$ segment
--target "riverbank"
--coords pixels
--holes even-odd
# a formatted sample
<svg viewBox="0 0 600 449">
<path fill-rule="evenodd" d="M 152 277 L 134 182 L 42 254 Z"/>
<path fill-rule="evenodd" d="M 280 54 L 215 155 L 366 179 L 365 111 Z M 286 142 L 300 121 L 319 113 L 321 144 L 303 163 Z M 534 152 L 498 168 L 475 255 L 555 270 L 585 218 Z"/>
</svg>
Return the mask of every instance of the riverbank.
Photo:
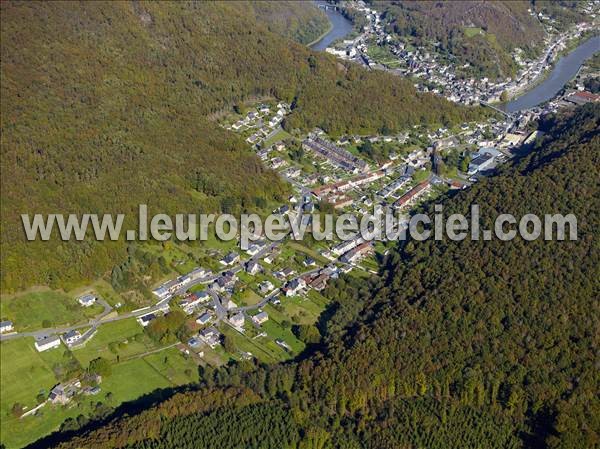
<svg viewBox="0 0 600 449">
<path fill-rule="evenodd" d="M 329 25 L 326 31 L 321 34 L 318 38 L 311 42 L 305 45 L 311 48 L 317 44 L 321 41 L 333 30 L 334 26 L 328 16 Z"/>
<path fill-rule="evenodd" d="M 500 104 L 500 107 L 510 113 L 539 106 L 554 98 L 563 89 L 566 84 L 574 78 L 585 61 L 597 53 L 600 46 L 600 36 L 592 36 L 578 43 L 577 47 L 561 57 L 556 58 L 554 62 L 550 64 L 551 70 L 544 71 L 545 76 L 523 94 L 515 97 L 511 101 Z M 576 44 L 571 43 L 571 47 Z"/>
<path fill-rule="evenodd" d="M 327 48 L 334 42 L 342 38 L 345 38 L 353 29 L 353 23 L 343 16 L 339 11 L 330 8 L 331 6 L 324 2 L 319 1 L 315 2 L 318 6 L 326 5 L 330 7 L 324 10 L 329 22 L 328 30 L 322 34 L 319 38 L 307 45 L 310 48 L 317 51 L 323 51 Z"/>
<path fill-rule="evenodd" d="M 572 39 L 567 42 L 565 48 L 559 51 L 549 65 L 547 65 L 541 73 L 535 78 L 532 81 L 510 93 L 507 101 L 503 102 L 499 101 L 491 104 L 498 105 L 506 104 L 515 100 L 521 96 L 534 89 L 547 80 L 550 75 L 556 67 L 557 63 L 564 57 L 568 56 L 572 52 L 589 40 L 600 36 L 600 35 L 592 33 L 586 33 L 586 34 Z"/>
</svg>

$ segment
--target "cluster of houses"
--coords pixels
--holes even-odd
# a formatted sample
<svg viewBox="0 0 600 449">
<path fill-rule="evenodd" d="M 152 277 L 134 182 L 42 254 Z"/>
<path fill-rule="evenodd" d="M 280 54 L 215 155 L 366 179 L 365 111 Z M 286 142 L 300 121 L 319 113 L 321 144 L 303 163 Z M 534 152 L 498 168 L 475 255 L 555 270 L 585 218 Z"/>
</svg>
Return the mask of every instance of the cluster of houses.
<svg viewBox="0 0 600 449">
<path fill-rule="evenodd" d="M 429 180 L 427 180 L 420 183 L 411 189 L 403 195 L 397 200 L 393 203 L 393 207 L 400 210 L 404 209 L 410 206 L 415 204 L 418 199 L 428 193 L 431 189 L 431 184 Z"/>
<path fill-rule="evenodd" d="M 198 267 L 186 274 L 175 279 L 167 281 L 154 290 L 153 293 L 160 301 L 165 300 L 171 297 L 178 292 L 187 287 L 189 287 L 192 282 L 203 279 L 211 275 L 210 271 L 200 267 Z"/>
<path fill-rule="evenodd" d="M 546 49 L 538 59 L 525 59 L 520 48 L 516 48 L 512 56 L 519 66 L 519 71 L 514 78 L 510 77 L 503 79 L 493 80 L 483 77 L 479 79 L 463 76 L 470 67 L 469 62 L 461 66 L 446 62 L 446 57 L 437 50 L 438 42 L 427 48 L 417 48 L 393 35 L 384 27 L 382 14 L 360 2 L 347 3 L 347 7 L 364 16 L 366 20 L 361 34 L 355 38 L 338 43 L 335 48 L 325 50 L 341 58 L 352 60 L 372 68 L 387 69 L 407 77 L 413 77 L 420 81 L 414 84 L 417 89 L 442 95 L 451 101 L 472 104 L 499 101 L 503 92 L 514 94 L 534 81 L 553 61 L 569 40 L 579 37 L 583 33 L 593 28 L 594 24 L 590 22 L 579 23 L 566 33 L 555 27 L 555 20 L 539 12 L 529 10 L 530 14 L 538 19 L 546 29 L 547 37 L 544 42 Z M 393 68 L 384 66 L 370 57 L 367 50 L 374 45 L 386 47 L 395 61 Z M 589 2 L 586 8 L 596 11 L 592 6 L 593 2 Z"/>
<path fill-rule="evenodd" d="M 352 173 L 366 172 L 369 168 L 366 162 L 362 159 L 355 156 L 348 151 L 336 145 L 332 142 L 326 140 L 314 134 L 310 134 L 302 143 L 302 147 L 306 150 L 311 151 L 325 158 L 328 162 L 337 167 Z"/>
<path fill-rule="evenodd" d="M 241 119 L 231 125 L 226 128 L 238 132 L 250 130 L 254 130 L 254 132 L 246 138 L 246 141 L 252 145 L 257 145 L 268 139 L 278 131 L 279 127 L 285 116 L 289 113 L 290 107 L 287 103 L 281 102 L 276 105 L 274 114 L 271 111 L 272 107 L 266 104 L 262 104 L 251 110 Z"/>
<path fill-rule="evenodd" d="M 361 259 L 373 252 L 373 246 L 372 242 L 363 242 L 347 252 L 339 259 L 343 262 L 352 264 L 357 262 Z"/>
<path fill-rule="evenodd" d="M 59 336 L 55 335 L 45 335 L 37 337 L 34 343 L 34 346 L 38 352 L 42 352 L 59 347 L 63 343 L 70 349 L 83 345 L 96 333 L 97 329 L 93 326 L 82 334 L 77 330 L 71 330 Z"/>
<path fill-rule="evenodd" d="M 85 344 L 90 338 L 94 336 L 97 330 L 95 326 L 92 326 L 82 334 L 77 330 L 73 329 L 66 332 L 59 336 L 47 334 L 36 337 L 34 344 L 35 349 L 39 352 L 42 352 L 59 347 L 63 342 L 69 349 Z M 92 294 L 86 294 L 77 298 L 77 302 L 84 307 L 89 307 L 95 304 L 97 300 L 96 296 Z M 9 321 L 3 321 L 0 325 L 0 329 L 2 333 L 12 331 L 13 329 L 13 323 Z"/>
<path fill-rule="evenodd" d="M 595 103 L 600 102 L 600 95 L 595 94 L 588 92 L 584 90 L 580 90 L 574 91 L 570 90 L 565 93 L 562 97 L 556 100 L 549 105 L 553 111 L 564 108 L 574 108 L 574 107 L 590 103 Z"/>
<path fill-rule="evenodd" d="M 382 189 L 377 192 L 378 196 L 384 199 L 386 199 L 394 194 L 399 190 L 405 186 L 412 180 L 412 176 L 415 172 L 414 167 L 409 165 L 405 165 L 402 169 L 399 177 L 392 182 L 388 184 Z"/>
<path fill-rule="evenodd" d="M 179 303 L 179 305 L 186 314 L 190 315 L 194 313 L 196 309 L 210 301 L 210 296 L 205 290 L 200 292 L 194 292 L 186 293 L 183 298 Z"/>
<path fill-rule="evenodd" d="M 216 278 L 214 282 L 209 287 L 214 291 L 220 293 L 227 292 L 231 294 L 235 285 L 238 280 L 237 275 L 231 271 L 226 271 Z"/>
<path fill-rule="evenodd" d="M 80 379 L 74 379 L 67 382 L 61 383 L 53 387 L 48 396 L 48 402 L 59 405 L 67 405 L 77 394 L 92 395 L 97 395 L 101 390 L 98 384 L 102 383 L 102 377 L 97 374 L 90 374 L 86 376 L 86 383 L 91 384 L 87 386 L 83 386 Z"/>
</svg>

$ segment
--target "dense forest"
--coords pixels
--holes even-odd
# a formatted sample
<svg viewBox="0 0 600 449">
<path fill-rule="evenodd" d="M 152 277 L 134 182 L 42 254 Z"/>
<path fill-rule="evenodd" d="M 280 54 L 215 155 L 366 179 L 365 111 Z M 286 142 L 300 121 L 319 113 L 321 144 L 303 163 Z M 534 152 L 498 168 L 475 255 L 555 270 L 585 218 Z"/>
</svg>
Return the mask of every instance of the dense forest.
<svg viewBox="0 0 600 449">
<path fill-rule="evenodd" d="M 301 2 L 288 0 L 280 1 L 275 2 L 269 1 L 258 1 L 248 2 L 248 4 L 254 11 L 256 20 L 266 24 L 268 29 L 276 33 L 292 39 L 302 44 L 308 44 L 316 40 L 329 29 L 330 25 L 328 18 L 323 10 L 314 6 L 311 2 Z"/>
<path fill-rule="evenodd" d="M 203 447 L 304 448 L 531 448 L 572 449 L 600 447 L 600 380 L 597 370 L 600 262 L 597 231 L 600 227 L 600 105 L 588 105 L 564 116 L 547 116 L 540 125 L 546 133 L 529 155 L 523 155 L 495 176 L 444 199 L 444 216 L 459 212 L 468 216 L 472 203 L 481 206 L 481 224 L 489 229 L 498 213 L 526 214 L 573 213 L 577 217 L 578 239 L 574 241 L 479 240 L 403 242 L 385 259 L 381 274 L 366 282 L 343 277 L 323 292 L 334 300 L 317 328 L 321 337 L 305 357 L 288 364 L 268 366 L 244 362 L 218 369 L 204 368 L 197 390 L 178 394 L 165 402 L 130 417 L 118 417 L 98 428 L 91 427 L 59 445 L 63 448 L 165 448 L 170 447 L 195 448 L 200 440 Z M 433 214 L 433 206 L 424 206 L 424 212 Z"/>
<path fill-rule="evenodd" d="M 473 118 L 482 112 L 458 107 L 433 96 L 417 94 L 410 83 L 390 75 L 369 72 L 353 65 L 340 63 L 330 56 L 316 53 L 267 29 L 290 32 L 301 40 L 304 20 L 314 20 L 311 12 L 286 21 L 277 13 L 286 7 L 269 1 L 253 5 L 246 2 L 83 2 L 79 3 L 1 2 L 1 113 L 2 227 L 1 238 L 2 288 L 4 293 L 38 284 L 67 289 L 84 281 L 108 275 L 113 267 L 128 262 L 125 242 L 61 242 L 56 235 L 48 242 L 26 242 L 19 214 L 50 213 L 126 213 L 125 229 L 134 223 L 139 203 L 147 203 L 150 212 L 179 213 L 254 210 L 284 198 L 289 188 L 255 157 L 240 138 L 218 126 L 214 118 L 245 101 L 275 98 L 292 103 L 293 110 L 284 126 L 289 130 L 322 127 L 333 134 L 391 132 L 419 123 L 446 124 Z M 293 11 L 315 8 L 313 4 L 294 5 Z"/>
<path fill-rule="evenodd" d="M 413 39 L 419 46 L 436 44 L 440 52 L 447 55 L 458 66 L 468 64 L 469 68 L 464 71 L 467 75 L 495 79 L 502 79 L 514 75 L 518 67 L 511 53 L 516 48 L 523 50 L 525 57 L 535 55 L 545 36 L 544 30 L 538 19 L 530 14 L 527 10 L 542 11 L 559 19 L 563 27 L 582 18 L 575 10 L 575 2 L 485 1 L 422 2 L 418 1 L 383 1 L 374 3 L 382 10 L 389 30 L 399 35 Z"/>
</svg>

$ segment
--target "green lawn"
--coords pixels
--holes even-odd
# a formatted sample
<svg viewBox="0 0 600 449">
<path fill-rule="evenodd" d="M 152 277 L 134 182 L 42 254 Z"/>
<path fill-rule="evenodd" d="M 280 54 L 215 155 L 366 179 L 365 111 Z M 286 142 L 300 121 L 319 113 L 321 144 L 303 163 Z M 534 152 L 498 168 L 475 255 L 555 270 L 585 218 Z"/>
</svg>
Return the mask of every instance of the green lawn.
<svg viewBox="0 0 600 449">
<path fill-rule="evenodd" d="M 42 410 L 41 417 L 30 417 L 20 420 L 11 413 L 12 406 L 17 402 L 30 409 L 37 405 L 36 396 L 40 393 L 47 395 L 52 387 L 58 383 L 52 369 L 53 364 L 61 361 L 66 350 L 64 346 L 41 353 L 36 352 L 33 338 L 21 338 L 0 343 L 0 437 L 7 448 L 23 446 L 54 430 L 71 412 L 60 408 L 56 413 L 47 405 Z"/>
<path fill-rule="evenodd" d="M 90 360 L 100 357 L 116 361 L 118 355 L 122 360 L 151 350 L 157 347 L 143 332 L 143 327 L 133 318 L 102 324 L 94 335 L 83 347 L 73 350 L 73 354 L 79 361 L 83 367 L 87 366 Z M 116 353 L 109 348 L 109 343 L 116 343 Z"/>
<path fill-rule="evenodd" d="M 317 321 L 318 317 L 323 309 L 309 299 L 305 299 L 301 297 L 281 297 L 282 304 L 278 306 L 269 306 L 269 314 L 273 313 L 273 317 L 279 322 L 284 321 L 288 321 L 293 324 L 311 324 Z"/>
<path fill-rule="evenodd" d="M 310 290 L 307 295 L 310 300 L 315 304 L 320 307 L 321 311 L 325 309 L 331 300 L 328 299 L 320 293 L 314 290 Z"/>
<path fill-rule="evenodd" d="M 387 45 L 383 46 L 374 45 L 367 48 L 367 53 L 375 62 L 387 65 L 391 67 L 397 67 L 401 65 L 399 59 L 392 53 Z"/>
<path fill-rule="evenodd" d="M 111 375 L 102 381 L 101 387 L 103 393 L 111 392 L 113 396 L 108 402 L 114 406 L 123 402 L 133 400 L 158 388 L 165 388 L 173 385 L 165 377 L 150 364 L 143 359 L 139 358 L 117 364 L 113 366 Z"/>
<path fill-rule="evenodd" d="M 317 251 L 302 244 L 294 241 L 290 241 L 285 244 L 296 252 L 304 253 L 307 256 L 312 257 L 316 261 L 321 263 L 325 265 L 331 262 L 326 258 L 320 255 Z M 304 270 L 307 271 L 312 267 L 305 267 Z"/>
<path fill-rule="evenodd" d="M 66 418 L 90 414 L 92 404 L 101 401 L 115 407 L 123 402 L 133 400 L 158 388 L 163 388 L 195 381 L 198 375 L 196 366 L 192 359 L 185 359 L 174 347 L 141 358 L 137 358 L 113 364 L 111 375 L 104 378 L 101 387 L 102 391 L 99 396 L 72 403 L 65 407 L 48 404 L 39 411 L 38 415 L 19 419 L 12 415 L 11 410 L 14 403 L 18 402 L 30 409 L 37 405 L 36 396 L 40 393 L 47 395 L 52 387 L 58 383 L 52 369 L 53 364 L 63 361 L 63 354 L 68 350 L 63 346 L 39 354 L 34 348 L 32 338 L 22 338 L 0 343 L 0 435 L 2 442 L 8 448 L 22 447 L 56 430 Z M 128 334 L 122 329 L 120 336 Z M 78 356 L 78 351 L 73 351 L 74 355 Z M 104 341 L 102 336 L 97 343 Z M 83 359 L 90 359 L 89 355 Z"/>
<path fill-rule="evenodd" d="M 274 339 L 282 339 L 291 347 L 295 354 L 299 353 L 303 350 L 305 346 L 303 342 L 296 338 L 289 328 L 283 327 L 279 318 L 276 313 L 271 313 L 275 310 L 272 306 L 267 306 L 263 309 L 269 313 L 269 320 L 261 325 L 261 329 L 267 333 L 270 338 Z"/>
<path fill-rule="evenodd" d="M 262 147 L 267 147 L 274 144 L 275 143 L 280 141 L 291 137 L 291 135 L 281 128 L 278 132 L 268 139 L 266 140 L 262 143 Z"/>
<path fill-rule="evenodd" d="M 190 357 L 186 358 L 177 348 L 168 348 L 168 349 L 144 357 L 145 361 L 170 382 L 175 385 L 180 385 L 198 381 L 198 369 L 196 364 Z"/>
<path fill-rule="evenodd" d="M 237 349 L 245 352 L 249 352 L 260 361 L 266 363 L 275 363 L 284 360 L 289 357 L 278 348 L 274 350 L 271 348 L 265 347 L 265 337 L 260 337 L 255 339 L 250 336 L 242 334 L 228 325 L 224 325 L 220 327 L 221 332 L 227 337 L 232 339 Z M 231 355 L 236 356 L 236 354 Z"/>
<path fill-rule="evenodd" d="M 36 404 L 36 396 L 42 391 L 47 392 L 57 383 L 52 368 L 53 363 L 61 358 L 65 350 L 64 346 L 42 353 L 38 353 L 33 346 L 34 338 L 21 338 L 0 343 L 0 379 L 1 415 L 3 420 L 10 413 L 10 409 L 14 403 L 18 402 L 32 409 Z"/>
<path fill-rule="evenodd" d="M 416 170 L 414 175 L 413 176 L 413 180 L 415 184 L 417 184 L 421 182 L 426 180 L 429 177 L 430 173 L 428 170 Z"/>
<path fill-rule="evenodd" d="M 233 300 L 238 304 L 242 306 L 253 305 L 257 304 L 263 299 L 260 295 L 249 288 L 246 288 L 243 292 L 238 295 L 234 295 Z"/>
<path fill-rule="evenodd" d="M 477 27 L 465 27 L 463 30 L 464 33 L 466 37 L 470 38 L 482 33 L 483 31 L 481 28 Z"/>
<path fill-rule="evenodd" d="M 82 307 L 75 298 L 63 293 L 49 290 L 38 292 L 32 292 L 16 296 L 4 297 L 0 300 L 0 317 L 13 321 L 17 331 L 35 330 L 50 326 L 59 326 L 84 322 L 100 313 L 103 309 L 99 304 L 91 307 Z"/>
<path fill-rule="evenodd" d="M 360 262 L 360 266 L 361 266 L 369 270 L 378 271 L 379 267 L 379 266 L 377 262 L 374 257 L 370 256 L 371 257 L 367 257 Z"/>
</svg>

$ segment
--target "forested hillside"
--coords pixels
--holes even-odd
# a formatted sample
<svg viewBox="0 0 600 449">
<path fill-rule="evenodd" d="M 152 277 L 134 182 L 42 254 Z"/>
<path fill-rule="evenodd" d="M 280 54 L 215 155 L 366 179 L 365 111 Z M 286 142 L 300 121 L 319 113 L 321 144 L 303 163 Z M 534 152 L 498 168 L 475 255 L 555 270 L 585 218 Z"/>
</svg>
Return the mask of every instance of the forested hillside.
<svg viewBox="0 0 600 449">
<path fill-rule="evenodd" d="M 248 4 L 255 10 L 256 20 L 260 22 L 266 23 L 269 30 L 294 40 L 303 44 L 308 44 L 316 40 L 325 32 L 329 29 L 330 24 L 324 11 L 316 6 L 315 2 L 307 1 L 255 1 Z"/>
<path fill-rule="evenodd" d="M 503 79 L 514 74 L 517 67 L 511 53 L 517 47 L 531 57 L 542 42 L 544 35 L 543 27 L 536 18 L 531 16 L 527 9 L 535 8 L 530 1 L 462 1 L 440 2 L 400 1 L 384 2 L 375 2 L 384 12 L 389 29 L 399 35 L 413 38 L 419 47 L 436 43 L 438 50 L 456 59 L 456 65 L 468 64 L 472 67 L 468 71 L 477 76 Z M 562 5 L 554 9 L 562 10 Z"/>
<path fill-rule="evenodd" d="M 289 365 L 253 366 L 249 361 L 202 373 L 201 390 L 181 395 L 133 417 L 119 419 L 62 444 L 61 448 L 93 447 L 168 448 L 176 441 L 179 448 L 194 448 L 199 440 L 205 447 L 304 448 L 510 448 L 537 447 L 571 449 L 600 447 L 600 381 L 597 370 L 599 306 L 600 253 L 598 243 L 600 188 L 600 105 L 588 105 L 571 116 L 547 118 L 541 127 L 548 133 L 531 154 L 503 169 L 500 174 L 444 200 L 444 216 L 459 212 L 468 215 L 473 202 L 481 206 L 482 226 L 489 228 L 497 213 L 527 214 L 574 213 L 578 222 L 578 241 L 525 241 L 519 237 L 512 241 L 407 242 L 389 255 L 381 277 L 365 283 L 341 279 L 324 292 L 335 301 L 319 326 L 323 337 L 310 356 Z M 197 409 L 201 397 L 212 398 L 231 394 L 231 388 L 250 388 L 239 395 L 247 402 L 231 401 Z"/>
<path fill-rule="evenodd" d="M 474 117 L 479 111 L 462 109 L 436 97 L 417 94 L 411 85 L 399 78 L 344 65 L 329 56 L 311 53 L 308 49 L 267 30 L 266 25 L 279 30 L 284 26 L 263 16 L 272 9 L 274 17 L 285 7 L 269 2 L 253 5 L 243 2 L 82 2 L 78 3 L 26 2 L 1 2 L 1 89 L 2 287 L 4 292 L 38 284 L 67 289 L 85 280 L 102 276 L 127 259 L 125 243 L 69 242 L 25 242 L 20 217 L 21 213 L 127 213 L 133 221 L 138 204 L 147 203 L 151 211 L 186 212 L 256 209 L 271 201 L 280 201 L 288 189 L 273 172 L 266 169 L 239 138 L 219 127 L 213 119 L 242 101 L 273 97 L 293 103 L 293 111 L 285 125 L 288 129 L 320 126 L 334 133 L 392 131 L 417 123 L 451 123 Z"/>
</svg>

